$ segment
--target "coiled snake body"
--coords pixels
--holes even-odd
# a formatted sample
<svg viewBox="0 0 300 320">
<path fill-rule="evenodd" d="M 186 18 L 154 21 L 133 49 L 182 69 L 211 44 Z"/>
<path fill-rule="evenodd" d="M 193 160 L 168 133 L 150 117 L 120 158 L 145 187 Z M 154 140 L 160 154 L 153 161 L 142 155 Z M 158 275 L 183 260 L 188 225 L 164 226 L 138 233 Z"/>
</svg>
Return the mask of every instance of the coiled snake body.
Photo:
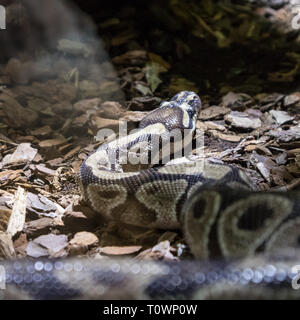
<svg viewBox="0 0 300 320">
<path fill-rule="evenodd" d="M 186 240 L 194 256 L 204 262 L 183 262 L 172 264 L 153 262 L 143 262 L 130 264 L 125 261 L 118 261 L 113 266 L 103 262 L 69 261 L 74 271 L 76 263 L 86 270 L 82 279 L 74 272 L 72 277 L 63 267 L 57 271 L 53 261 L 51 274 L 57 281 L 72 289 L 69 298 L 94 298 L 113 297 L 114 286 L 125 282 L 131 284 L 131 289 L 126 292 L 129 298 L 139 298 L 152 297 L 156 298 L 173 297 L 204 298 L 299 298 L 298 291 L 291 288 L 292 277 L 291 267 L 300 262 L 300 254 L 297 249 L 300 232 L 300 192 L 256 192 L 243 170 L 227 165 L 214 163 L 199 157 L 194 160 L 183 158 L 167 162 L 161 148 L 168 142 L 172 152 L 167 153 L 167 159 L 193 143 L 193 136 L 198 113 L 201 108 L 200 98 L 193 92 L 183 91 L 176 95 L 168 102 L 164 102 L 141 121 L 138 131 L 129 135 L 102 145 L 83 162 L 80 169 L 80 184 L 83 197 L 96 212 L 109 219 L 143 227 L 169 229 L 182 228 Z M 104 280 L 112 273 L 118 275 L 116 282 Z M 59 294 L 54 289 L 41 297 L 48 298 Z M 173 266 L 177 271 L 177 284 L 174 284 Z M 181 139 L 184 135 L 189 137 L 188 144 Z M 32 285 L 25 286 L 25 297 Z M 156 274 L 151 273 L 152 268 L 158 268 Z M 134 265 L 139 272 L 131 272 Z M 124 296 L 118 292 L 115 297 L 120 298 Z M 213 264 L 208 261 L 218 260 Z M 35 296 L 30 292 L 29 297 Z M 130 159 L 135 161 L 123 161 Z M 99 292 L 93 292 L 98 288 Z"/>
</svg>

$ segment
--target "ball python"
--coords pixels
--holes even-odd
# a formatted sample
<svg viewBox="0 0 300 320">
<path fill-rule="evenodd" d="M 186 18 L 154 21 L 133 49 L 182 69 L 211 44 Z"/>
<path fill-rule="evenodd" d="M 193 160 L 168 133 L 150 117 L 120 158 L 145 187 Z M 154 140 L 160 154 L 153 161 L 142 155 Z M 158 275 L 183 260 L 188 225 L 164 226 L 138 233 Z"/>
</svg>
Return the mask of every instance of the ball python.
<svg viewBox="0 0 300 320">
<path fill-rule="evenodd" d="M 162 102 L 159 107 L 145 116 L 141 121 L 138 130 L 126 136 L 104 143 L 83 162 L 80 168 L 80 187 L 83 198 L 98 215 L 121 223 L 151 228 L 170 229 L 182 229 L 186 242 L 197 261 L 166 262 L 144 261 L 71 259 L 54 261 L 49 260 L 31 261 L 18 264 L 5 263 L 10 279 L 4 298 L 14 298 L 22 292 L 22 298 L 72 298 L 76 299 L 121 298 L 193 298 L 197 299 L 232 298 L 266 298 L 279 299 L 300 297 L 299 291 L 293 289 L 291 285 L 297 274 L 293 267 L 300 262 L 299 238 L 300 232 L 300 191 L 278 192 L 273 191 L 265 192 L 257 191 L 244 171 L 233 166 L 213 162 L 208 159 L 183 157 L 176 158 L 186 146 L 193 145 L 197 117 L 202 106 L 200 98 L 194 92 L 184 91 L 177 94 L 170 100 Z M 167 143 L 167 153 L 161 151 Z M 39 282 L 34 280 L 34 275 L 38 275 Z M 189 137 L 188 142 L 184 140 L 185 135 Z"/>
<path fill-rule="evenodd" d="M 182 228 L 185 238 L 195 257 L 203 259 L 222 257 L 240 257 L 277 247 L 282 237 L 287 245 L 297 246 L 298 233 L 294 233 L 299 225 L 299 193 L 295 192 L 287 193 L 257 192 L 243 170 L 229 165 L 212 163 L 202 158 L 177 164 L 171 161 L 165 165 L 160 165 L 135 171 L 135 165 L 129 166 L 123 158 L 139 149 L 144 149 L 144 158 L 151 160 L 149 154 L 157 154 L 159 149 L 174 136 L 180 136 L 185 130 L 192 135 L 195 130 L 197 117 L 202 105 L 199 97 L 194 92 L 184 91 L 177 94 L 168 102 L 162 102 L 160 106 L 141 120 L 138 132 L 102 145 L 83 162 L 80 169 L 81 190 L 84 197 L 94 210 L 106 218 L 143 227 L 169 229 Z M 152 141 L 158 141 L 157 136 L 162 136 L 160 148 L 153 148 Z M 179 149 L 187 143 L 178 143 Z M 142 164 L 136 163 L 139 170 Z"/>
</svg>

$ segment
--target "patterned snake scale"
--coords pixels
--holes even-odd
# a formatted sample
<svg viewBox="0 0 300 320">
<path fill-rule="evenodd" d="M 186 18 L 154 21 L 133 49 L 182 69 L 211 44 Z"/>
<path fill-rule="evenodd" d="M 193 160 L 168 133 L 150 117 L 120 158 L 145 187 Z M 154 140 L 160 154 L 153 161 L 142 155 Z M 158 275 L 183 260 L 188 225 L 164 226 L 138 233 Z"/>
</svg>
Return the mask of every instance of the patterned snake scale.
<svg viewBox="0 0 300 320">
<path fill-rule="evenodd" d="M 8 262 L 4 264 L 7 273 L 6 290 L 2 292 L 4 299 L 50 299 L 54 298 L 75 299 L 138 299 L 151 298 L 155 299 L 180 298 L 205 299 L 300 299 L 300 291 L 292 288 L 292 283 L 297 280 L 298 271 L 294 266 L 300 264 L 300 191 L 278 192 L 262 192 L 256 191 L 244 171 L 235 167 L 211 162 L 202 158 L 194 158 L 165 161 L 161 148 L 164 142 L 169 141 L 174 154 L 185 146 L 178 137 L 185 133 L 191 138 L 189 143 L 193 143 L 196 120 L 201 107 L 201 100 L 194 92 L 184 91 L 174 96 L 169 102 L 164 102 L 141 121 L 139 128 L 135 133 L 103 144 L 82 163 L 80 170 L 80 186 L 84 200 L 101 216 L 122 223 L 151 228 L 172 229 L 182 229 L 186 241 L 196 260 L 175 262 L 139 261 L 132 260 L 80 259 L 25 261 L 21 262 Z M 124 154 L 128 157 L 131 153 L 140 159 L 147 159 L 154 154 L 157 161 L 151 165 L 141 161 L 133 164 L 124 161 Z M 153 141 L 158 141 L 155 147 Z"/>
</svg>

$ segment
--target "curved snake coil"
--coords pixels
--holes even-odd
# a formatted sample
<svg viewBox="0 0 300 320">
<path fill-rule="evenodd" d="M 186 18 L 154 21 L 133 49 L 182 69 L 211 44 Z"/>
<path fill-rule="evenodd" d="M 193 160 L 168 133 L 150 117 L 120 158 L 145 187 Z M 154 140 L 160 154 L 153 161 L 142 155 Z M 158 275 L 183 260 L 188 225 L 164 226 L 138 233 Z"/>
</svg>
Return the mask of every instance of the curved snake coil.
<svg viewBox="0 0 300 320">
<path fill-rule="evenodd" d="M 299 298 L 299 293 L 290 286 L 296 274 L 292 267 L 300 263 L 299 241 L 300 229 L 300 192 L 256 192 L 244 171 L 228 165 L 217 164 L 200 158 L 172 160 L 166 163 L 165 155 L 161 151 L 163 144 L 169 142 L 174 154 L 187 145 L 179 139 L 185 132 L 190 138 L 188 144 L 192 144 L 198 112 L 201 108 L 201 99 L 193 92 L 183 91 L 176 95 L 168 102 L 164 102 L 142 120 L 137 132 L 102 145 L 83 162 L 80 169 L 80 184 L 83 197 L 97 213 L 109 219 L 143 227 L 169 229 L 181 228 L 193 255 L 200 260 L 168 263 L 127 261 L 81 260 L 44 261 L 23 263 L 16 266 L 12 263 L 6 265 L 10 278 L 5 298 L 17 297 L 49 299 L 54 298 L 96 299 L 101 298 L 193 298 L 197 299 L 230 298 L 270 298 L 274 299 Z M 123 160 L 131 156 L 135 159 L 156 159 L 154 165 L 146 161 L 129 162 Z M 32 277 L 38 274 L 43 285 L 39 287 Z"/>
</svg>

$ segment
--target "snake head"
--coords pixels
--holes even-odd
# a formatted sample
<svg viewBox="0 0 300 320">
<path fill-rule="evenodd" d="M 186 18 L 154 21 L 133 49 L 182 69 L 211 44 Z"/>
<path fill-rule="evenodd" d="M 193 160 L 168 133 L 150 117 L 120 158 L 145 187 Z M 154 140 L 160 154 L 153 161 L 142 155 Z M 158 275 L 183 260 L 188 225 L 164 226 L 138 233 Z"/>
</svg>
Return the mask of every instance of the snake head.
<svg viewBox="0 0 300 320">
<path fill-rule="evenodd" d="M 154 110 L 144 117 L 141 121 L 139 127 L 141 129 L 145 128 L 150 125 L 161 123 L 165 126 L 168 131 L 172 131 L 174 129 L 193 129 L 194 131 L 197 117 L 202 105 L 201 101 L 199 97 L 195 92 L 189 91 L 182 91 L 177 94 L 169 101 L 163 101 L 160 106 L 160 107 Z"/>
<path fill-rule="evenodd" d="M 194 129 L 195 127 L 196 122 L 199 111 L 200 112 L 202 105 L 200 97 L 194 92 L 190 91 L 181 91 L 173 97 L 170 101 L 170 103 L 174 103 L 179 106 L 182 110 L 183 112 L 183 116 L 182 123 L 185 128 Z"/>
<path fill-rule="evenodd" d="M 201 100 L 200 98 L 195 92 L 191 91 L 182 91 L 180 92 L 174 96 L 172 98 L 170 101 L 174 101 L 178 103 L 180 105 L 186 105 L 186 108 L 192 110 L 193 110 L 197 113 L 199 112 L 202 106 Z"/>
</svg>

